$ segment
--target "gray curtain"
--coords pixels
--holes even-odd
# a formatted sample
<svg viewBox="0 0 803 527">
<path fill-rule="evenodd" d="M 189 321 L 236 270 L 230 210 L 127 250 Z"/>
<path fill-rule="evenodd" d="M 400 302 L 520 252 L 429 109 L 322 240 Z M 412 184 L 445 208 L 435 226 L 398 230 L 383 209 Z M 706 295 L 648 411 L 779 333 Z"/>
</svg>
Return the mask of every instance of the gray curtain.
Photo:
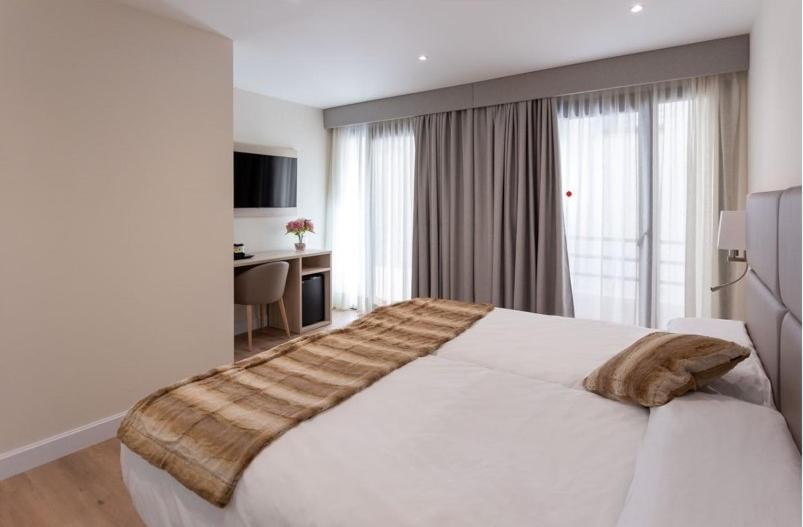
<svg viewBox="0 0 803 527">
<path fill-rule="evenodd" d="M 491 303 L 501 307 L 550 314 L 573 316 L 573 308 L 562 213 L 556 121 L 552 103 L 547 99 L 524 102 L 422 116 L 416 119 L 416 139 L 412 295 Z"/>
<path fill-rule="evenodd" d="M 747 186 L 747 78 L 744 72 L 718 76 L 718 99 L 719 163 L 716 175 L 718 182 L 718 190 L 715 206 L 715 223 L 718 227 L 718 216 L 720 210 L 744 210 L 746 206 Z M 711 313 L 711 317 L 746 320 L 745 280 L 724 289 L 713 295 Z M 727 251 L 715 251 L 716 267 L 712 282 L 719 283 L 730 282 L 740 275 L 742 268 L 727 261 Z M 715 237 L 711 243 L 717 243 Z"/>
</svg>

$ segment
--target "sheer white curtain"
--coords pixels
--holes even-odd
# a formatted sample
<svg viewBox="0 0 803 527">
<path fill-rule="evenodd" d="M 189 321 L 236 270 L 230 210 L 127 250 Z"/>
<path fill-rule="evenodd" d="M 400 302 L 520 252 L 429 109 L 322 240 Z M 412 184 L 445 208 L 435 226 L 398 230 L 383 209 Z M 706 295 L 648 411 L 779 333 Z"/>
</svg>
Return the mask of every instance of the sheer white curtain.
<svg viewBox="0 0 803 527">
<path fill-rule="evenodd" d="M 576 316 L 663 328 L 671 318 L 686 316 L 715 317 L 732 315 L 733 297 L 713 296 L 707 288 L 721 281 L 728 271 L 716 249 L 715 235 L 719 210 L 741 208 L 746 186 L 744 155 L 744 117 L 745 85 L 743 73 L 569 96 L 557 99 L 561 167 L 564 192 L 564 211 Z"/>
<path fill-rule="evenodd" d="M 710 286 L 731 280 L 740 271 L 739 266 L 727 265 L 725 253 L 718 251 L 716 238 L 720 210 L 744 209 L 747 190 L 746 129 L 746 79 L 744 73 L 690 79 L 663 84 L 654 88 L 657 133 L 655 179 L 656 188 L 655 203 L 660 214 L 655 217 L 654 229 L 658 234 L 660 262 L 669 262 L 657 270 L 659 298 L 672 297 L 667 306 L 659 306 L 658 319 L 659 324 L 675 316 L 729 318 L 743 318 L 741 285 L 713 294 L 709 290 Z"/>
<path fill-rule="evenodd" d="M 642 237 L 640 167 L 642 146 L 639 135 L 644 124 L 640 118 L 642 102 L 641 92 L 608 91 L 567 97 L 558 100 L 559 147 L 563 190 L 566 194 L 564 201 L 565 226 L 576 317 L 635 323 L 639 320 L 639 303 L 642 299 L 639 281 L 643 274 L 640 268 Z"/>
<path fill-rule="evenodd" d="M 411 292 L 413 200 L 414 133 L 412 119 L 399 120 L 340 128 L 333 130 L 330 234 L 333 257 L 333 303 L 335 307 L 368 310 L 378 306 L 409 298 Z"/>
</svg>

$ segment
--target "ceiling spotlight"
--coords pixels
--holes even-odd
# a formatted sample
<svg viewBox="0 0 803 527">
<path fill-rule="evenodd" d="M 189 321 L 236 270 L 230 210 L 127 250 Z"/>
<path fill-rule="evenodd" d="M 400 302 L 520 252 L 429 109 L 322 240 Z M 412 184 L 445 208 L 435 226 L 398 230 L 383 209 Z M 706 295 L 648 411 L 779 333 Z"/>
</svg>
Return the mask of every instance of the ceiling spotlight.
<svg viewBox="0 0 803 527">
<path fill-rule="evenodd" d="M 638 3 L 632 6 L 630 10 L 632 14 L 633 13 L 638 13 L 642 11 L 643 9 L 643 5 Z"/>
<path fill-rule="evenodd" d="M 423 55 L 419 55 L 418 58 L 419 61 L 423 62 L 428 60 L 428 58 L 427 56 L 422 54 Z"/>
</svg>

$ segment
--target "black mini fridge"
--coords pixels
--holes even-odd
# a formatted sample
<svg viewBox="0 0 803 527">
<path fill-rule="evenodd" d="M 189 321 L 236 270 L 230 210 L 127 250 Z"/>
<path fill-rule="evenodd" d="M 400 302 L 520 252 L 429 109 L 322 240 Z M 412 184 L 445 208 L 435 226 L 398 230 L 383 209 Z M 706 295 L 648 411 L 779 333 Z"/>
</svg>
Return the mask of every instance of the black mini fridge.
<svg viewBox="0 0 803 527">
<path fill-rule="evenodd" d="M 320 322 L 325 320 L 325 303 L 324 278 L 322 274 L 310 274 L 302 277 L 302 326 L 306 326 Z"/>
</svg>

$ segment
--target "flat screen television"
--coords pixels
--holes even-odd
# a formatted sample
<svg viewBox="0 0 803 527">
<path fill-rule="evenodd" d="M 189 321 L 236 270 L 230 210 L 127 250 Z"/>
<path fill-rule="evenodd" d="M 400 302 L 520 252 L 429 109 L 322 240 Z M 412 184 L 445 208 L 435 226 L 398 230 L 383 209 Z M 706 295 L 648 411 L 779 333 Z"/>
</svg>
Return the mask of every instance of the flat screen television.
<svg viewBox="0 0 803 527">
<path fill-rule="evenodd" d="M 248 153 L 235 151 L 233 168 L 234 180 L 234 209 L 251 208 L 288 208 L 297 206 L 297 159 L 293 157 Z"/>
</svg>

